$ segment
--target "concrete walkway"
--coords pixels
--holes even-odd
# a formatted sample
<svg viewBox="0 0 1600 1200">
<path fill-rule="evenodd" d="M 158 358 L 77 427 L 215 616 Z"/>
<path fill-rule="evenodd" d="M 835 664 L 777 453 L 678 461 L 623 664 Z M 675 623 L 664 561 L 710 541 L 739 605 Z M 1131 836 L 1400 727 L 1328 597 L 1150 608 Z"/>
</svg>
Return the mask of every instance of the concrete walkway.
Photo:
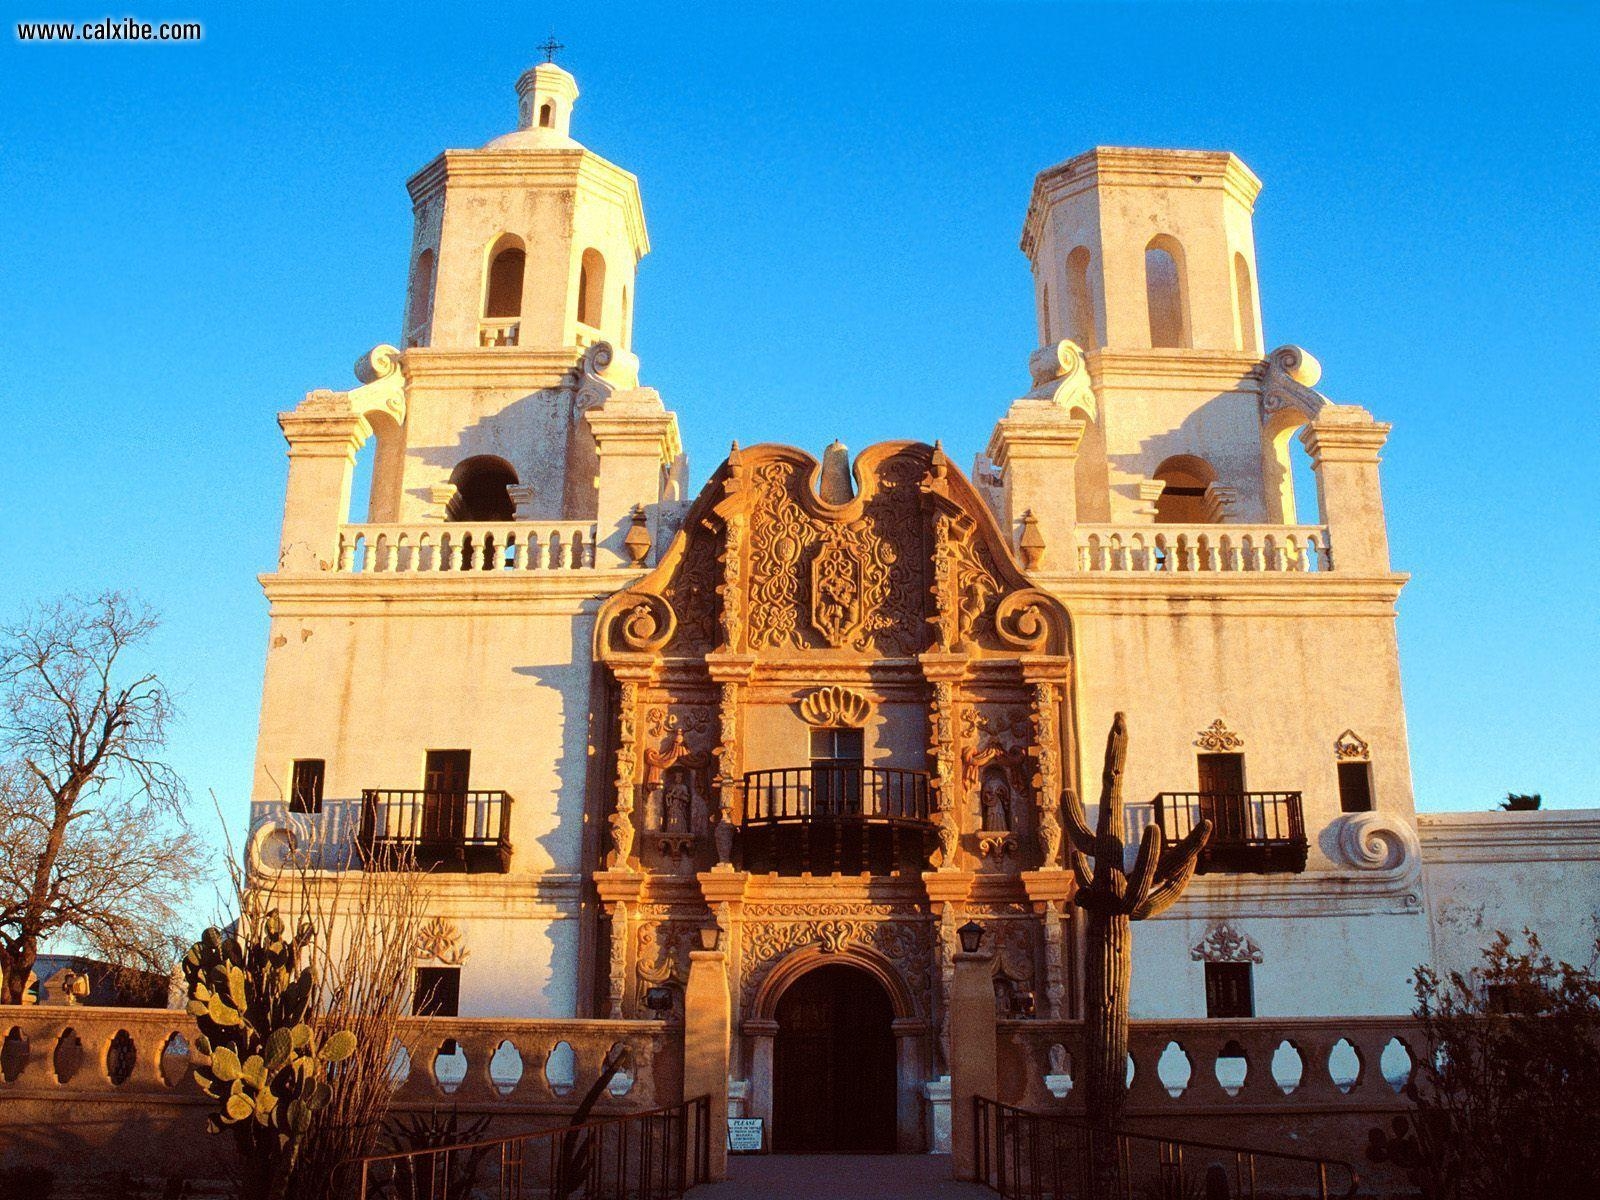
<svg viewBox="0 0 1600 1200">
<path fill-rule="evenodd" d="M 974 1200 L 995 1194 L 975 1184 L 955 1182 L 951 1177 L 951 1161 L 948 1155 L 751 1155 L 729 1156 L 729 1180 L 692 1189 L 687 1195 L 694 1200 L 907 1200 Z"/>
</svg>

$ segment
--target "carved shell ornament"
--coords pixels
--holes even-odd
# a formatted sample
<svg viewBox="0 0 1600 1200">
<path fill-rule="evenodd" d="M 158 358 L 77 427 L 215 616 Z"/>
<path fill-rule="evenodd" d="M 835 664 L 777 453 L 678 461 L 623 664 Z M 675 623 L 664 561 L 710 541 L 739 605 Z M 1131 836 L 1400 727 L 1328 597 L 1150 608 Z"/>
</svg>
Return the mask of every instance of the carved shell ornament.
<svg viewBox="0 0 1600 1200">
<path fill-rule="evenodd" d="M 1222 753 L 1234 751 L 1243 747 L 1243 739 L 1228 728 L 1219 717 L 1210 726 L 1200 731 L 1194 745 L 1209 753 Z"/>
<path fill-rule="evenodd" d="M 817 689 L 800 700 L 800 714 L 808 724 L 819 727 L 859 727 L 865 724 L 871 712 L 871 703 L 858 692 L 836 685 Z"/>
</svg>

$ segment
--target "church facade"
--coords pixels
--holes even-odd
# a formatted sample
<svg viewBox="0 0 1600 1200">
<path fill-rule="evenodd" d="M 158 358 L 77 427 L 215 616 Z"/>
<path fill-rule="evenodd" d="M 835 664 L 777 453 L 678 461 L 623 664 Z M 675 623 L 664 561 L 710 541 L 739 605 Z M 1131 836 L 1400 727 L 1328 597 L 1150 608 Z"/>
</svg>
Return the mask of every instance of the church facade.
<svg viewBox="0 0 1600 1200">
<path fill-rule="evenodd" d="M 965 473 L 928 429 L 860 451 L 739 446 L 692 490 L 675 416 L 641 379 L 631 347 L 635 270 L 649 248 L 638 181 L 570 137 L 577 83 L 548 62 L 518 80 L 519 128 L 478 150 L 446 151 L 409 180 L 416 225 L 401 338 L 360 361 L 357 388 L 314 391 L 280 418 L 290 459 L 280 561 L 262 580 L 272 617 L 247 855 L 258 872 L 309 849 L 328 871 L 375 869 L 399 846 L 430 896 L 431 919 L 417 952 L 417 1009 L 475 1016 L 680 1017 L 690 950 L 717 936 L 727 948 L 734 1022 L 730 1090 L 741 1111 L 768 1119 L 779 1148 L 923 1149 L 948 1052 L 947 1002 L 958 926 L 976 918 L 994 940 L 996 1004 L 1011 1018 L 1079 1016 L 1081 929 L 1062 852 L 1062 795 L 1098 799 L 1101 746 L 1116 711 L 1128 714 L 1129 846 L 1152 823 L 1174 842 L 1204 819 L 1215 829 L 1189 893 L 1136 937 L 1133 1017 L 1362 1015 L 1408 1012 L 1415 964 L 1468 965 L 1490 929 L 1528 924 L 1582 943 L 1581 897 L 1600 894 L 1600 822 L 1588 813 L 1419 817 L 1414 810 L 1395 626 L 1404 577 L 1390 563 L 1378 463 L 1390 426 L 1316 390 L 1321 368 L 1305 349 L 1264 350 L 1252 225 L 1259 180 L 1231 153 L 1097 147 L 1037 176 L 1021 238 L 1034 275 L 1040 340 L 1024 395 L 996 403 L 988 448 Z M 1296 513 L 1294 441 L 1307 451 L 1321 512 Z M 879 1119 L 829 1125 L 828 1110 L 844 1095 Z M 358 462 L 371 462 L 364 521 L 351 511 Z"/>
</svg>

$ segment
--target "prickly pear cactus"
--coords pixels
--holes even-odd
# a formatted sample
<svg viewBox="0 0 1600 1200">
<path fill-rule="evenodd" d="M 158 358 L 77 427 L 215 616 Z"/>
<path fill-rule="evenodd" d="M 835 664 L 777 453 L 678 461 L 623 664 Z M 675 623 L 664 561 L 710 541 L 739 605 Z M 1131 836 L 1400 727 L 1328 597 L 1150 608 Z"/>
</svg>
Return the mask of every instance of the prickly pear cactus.
<svg viewBox="0 0 1600 1200">
<path fill-rule="evenodd" d="M 278 911 L 242 916 L 235 933 L 208 928 L 182 959 L 189 1000 L 187 1010 L 200 1027 L 194 1048 L 201 1060 L 193 1070 L 204 1092 L 221 1104 L 208 1123 L 210 1133 L 232 1132 L 243 1160 L 246 1195 L 270 1200 L 285 1194 L 300 1146 L 319 1110 L 330 1102 L 329 1068 L 356 1050 L 356 1038 L 347 1029 L 325 1037 L 313 1024 L 314 979 L 310 967 L 301 965 L 312 936 L 307 926 L 291 937 Z"/>
</svg>

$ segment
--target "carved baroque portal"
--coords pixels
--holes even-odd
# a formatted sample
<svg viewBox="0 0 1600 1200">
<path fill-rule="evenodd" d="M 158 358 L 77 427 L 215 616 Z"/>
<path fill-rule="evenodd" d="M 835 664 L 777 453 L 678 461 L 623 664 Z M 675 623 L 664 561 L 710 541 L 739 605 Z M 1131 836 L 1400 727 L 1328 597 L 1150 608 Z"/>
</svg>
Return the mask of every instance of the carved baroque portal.
<svg viewBox="0 0 1600 1200">
<path fill-rule="evenodd" d="M 918 1011 L 942 1023 L 946 970 L 919 875 L 926 870 L 981 872 L 994 903 L 1008 906 L 1005 963 L 997 978 L 1013 1011 L 1063 1011 L 1062 925 L 1071 915 L 1065 900 L 1043 917 L 1027 897 L 1022 872 L 1060 871 L 1060 791 L 1076 782 L 1070 622 L 1060 602 L 1029 585 L 1005 534 L 972 486 L 936 446 L 901 442 L 870 447 L 853 462 L 854 487 L 820 492 L 821 464 L 798 449 L 768 445 L 733 450 L 689 510 L 657 567 L 639 583 L 605 602 L 595 623 L 596 656 L 612 676 L 607 727 L 607 808 L 595 816 L 612 829 L 610 870 L 643 876 L 639 903 L 667 905 L 674 919 L 634 926 L 625 946 L 614 953 L 612 993 L 636 1009 L 643 988 L 677 978 L 686 930 L 703 918 L 693 874 L 721 866 L 752 870 L 750 889 L 771 870 L 794 879 L 781 906 L 747 893 L 731 968 L 736 1006 L 744 1009 L 778 960 L 796 953 L 890 963 Z M 884 776 L 831 785 L 862 813 L 889 793 L 900 847 L 880 864 L 865 834 L 826 841 L 860 857 L 848 866 L 807 859 L 802 872 L 751 860 L 762 845 L 760 796 L 745 793 L 746 771 L 759 791 L 810 772 L 812 737 L 818 729 L 862 729 L 862 768 Z M 842 902 L 834 876 L 893 875 L 894 904 Z M 951 931 L 952 904 L 937 919 Z"/>
</svg>

